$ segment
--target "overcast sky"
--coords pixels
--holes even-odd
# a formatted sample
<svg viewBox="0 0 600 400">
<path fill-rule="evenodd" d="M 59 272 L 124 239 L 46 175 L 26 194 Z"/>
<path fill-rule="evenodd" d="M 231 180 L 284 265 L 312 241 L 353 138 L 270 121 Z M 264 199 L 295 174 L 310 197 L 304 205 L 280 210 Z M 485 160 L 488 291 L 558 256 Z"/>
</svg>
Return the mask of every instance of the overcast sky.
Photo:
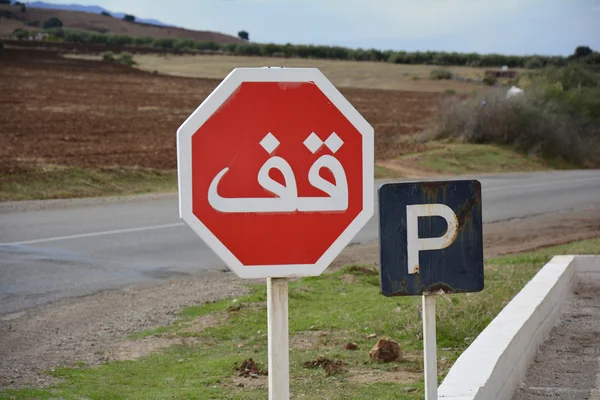
<svg viewBox="0 0 600 400">
<path fill-rule="evenodd" d="M 571 54 L 577 45 L 587 45 L 600 51 L 600 0 L 168 0 L 45 0 L 54 3 L 73 3 L 102 6 L 112 11 L 130 13 L 142 18 L 154 18 L 170 24 L 192 29 L 217 31 L 235 35 L 241 29 L 249 31 L 251 40 L 261 42 L 317 44 L 414 51 L 437 50 L 467 52 L 521 54 Z"/>
</svg>

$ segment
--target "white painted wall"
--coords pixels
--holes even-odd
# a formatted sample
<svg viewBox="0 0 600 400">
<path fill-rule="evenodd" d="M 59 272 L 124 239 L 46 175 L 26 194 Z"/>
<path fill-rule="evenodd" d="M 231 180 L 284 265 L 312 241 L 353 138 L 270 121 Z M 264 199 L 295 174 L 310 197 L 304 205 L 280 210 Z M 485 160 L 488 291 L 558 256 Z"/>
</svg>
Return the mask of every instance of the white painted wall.
<svg viewBox="0 0 600 400">
<path fill-rule="evenodd" d="M 510 400 L 513 396 L 537 352 L 538 348 L 548 337 L 577 279 L 600 280 L 600 256 L 556 256 L 539 271 L 534 277 L 497 316 L 458 359 L 451 369 L 439 388 L 439 398 L 457 400 Z"/>
</svg>

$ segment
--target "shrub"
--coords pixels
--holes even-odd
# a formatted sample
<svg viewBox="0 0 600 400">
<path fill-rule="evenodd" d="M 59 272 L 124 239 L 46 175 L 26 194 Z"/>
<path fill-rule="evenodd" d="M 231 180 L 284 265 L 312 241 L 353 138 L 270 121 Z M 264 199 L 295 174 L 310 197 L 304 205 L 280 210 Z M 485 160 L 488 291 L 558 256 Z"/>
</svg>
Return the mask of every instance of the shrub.
<svg viewBox="0 0 600 400">
<path fill-rule="evenodd" d="M 548 99 L 543 90 L 532 88 L 521 97 L 508 99 L 504 90 L 497 90 L 465 100 L 460 100 L 455 97 L 445 99 L 440 109 L 437 134 L 438 138 L 454 137 L 473 143 L 491 143 L 512 146 L 524 153 L 536 154 L 553 159 L 561 159 L 582 166 L 600 166 L 600 121 L 595 122 L 587 115 L 579 110 L 575 111 L 565 108 L 561 102 Z M 571 92 L 576 98 L 581 96 L 575 92 Z M 596 101 L 595 106 L 600 108 L 600 101 Z"/>
<path fill-rule="evenodd" d="M 578 61 L 584 64 L 595 66 L 600 66 L 600 52 L 594 52 L 590 54 L 589 55 L 579 59 Z"/>
<path fill-rule="evenodd" d="M 539 82 L 554 85 L 563 90 L 573 90 L 571 89 L 586 87 L 591 88 L 600 87 L 600 79 L 598 75 L 583 65 L 573 63 L 566 67 L 561 68 L 552 67 L 547 69 L 541 74 L 537 76 Z"/>
<path fill-rule="evenodd" d="M 147 47 L 152 46 L 154 42 L 154 38 L 152 37 L 135 37 L 133 40 L 133 44 L 136 46 L 143 47 Z"/>
<path fill-rule="evenodd" d="M 106 62 L 114 62 L 115 60 L 115 58 L 113 52 L 109 51 L 102 53 L 102 60 Z"/>
<path fill-rule="evenodd" d="M 543 67 L 543 61 L 538 57 L 533 57 L 531 58 L 525 62 L 524 67 L 528 69 L 539 69 Z"/>
<path fill-rule="evenodd" d="M 443 92 L 447 95 L 455 95 L 457 93 L 455 89 L 449 88 L 451 89 L 447 89 Z"/>
<path fill-rule="evenodd" d="M 260 45 L 252 43 L 241 43 L 236 46 L 235 54 L 242 55 L 255 56 L 259 56 L 261 53 L 261 49 Z"/>
<path fill-rule="evenodd" d="M 66 34 L 65 35 L 65 30 L 62 28 L 52 28 L 50 29 L 44 29 L 44 33 L 45 32 L 56 37 L 60 39 L 64 39 Z"/>
<path fill-rule="evenodd" d="M 491 75 L 487 75 L 483 78 L 482 82 L 487 85 L 489 86 L 493 86 L 497 83 L 497 79 L 495 76 Z"/>
<path fill-rule="evenodd" d="M 135 22 L 135 16 L 129 14 L 125 14 L 127 15 L 124 15 L 123 19 L 128 22 Z"/>
<path fill-rule="evenodd" d="M 206 42 L 196 41 L 194 44 L 194 48 L 198 50 L 207 50 L 216 51 L 220 50 L 220 46 L 218 43 L 214 42 Z M 237 44 L 230 44 L 234 50 L 232 51 L 235 51 Z"/>
<path fill-rule="evenodd" d="M 160 48 L 171 49 L 173 48 L 176 41 L 176 39 L 172 38 L 158 38 L 153 41 L 153 46 L 156 47 Z"/>
<path fill-rule="evenodd" d="M 105 11 L 102 11 L 100 14 L 103 16 L 111 17 L 111 14 Z"/>
<path fill-rule="evenodd" d="M 132 45 L 134 40 L 134 38 L 130 36 L 124 35 L 107 35 L 107 44 L 114 45 Z"/>
<path fill-rule="evenodd" d="M 444 69 L 433 69 L 430 74 L 430 78 L 436 80 L 451 79 L 453 78 L 453 74 L 451 71 Z"/>
<path fill-rule="evenodd" d="M 43 24 L 43 28 L 46 29 L 56 28 L 60 28 L 63 26 L 63 22 L 59 19 L 55 17 L 51 17 L 50 19 L 46 20 Z"/>
<path fill-rule="evenodd" d="M 26 39 L 30 36 L 29 35 L 28 31 L 19 28 L 14 30 L 12 35 L 16 38 L 22 40 L 22 39 Z"/>
<path fill-rule="evenodd" d="M 134 61 L 132 53 L 122 52 L 117 59 L 117 63 L 118 62 L 125 65 L 132 66 L 138 64 Z"/>
</svg>

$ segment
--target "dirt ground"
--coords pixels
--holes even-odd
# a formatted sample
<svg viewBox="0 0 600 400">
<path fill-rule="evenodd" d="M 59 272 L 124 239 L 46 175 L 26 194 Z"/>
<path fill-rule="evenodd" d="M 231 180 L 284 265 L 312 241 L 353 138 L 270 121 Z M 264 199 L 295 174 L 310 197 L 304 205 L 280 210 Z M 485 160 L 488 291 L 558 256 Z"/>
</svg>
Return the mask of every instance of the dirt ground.
<svg viewBox="0 0 600 400">
<path fill-rule="evenodd" d="M 600 311 L 598 295 L 600 284 L 596 282 L 582 282 L 575 289 L 564 308 L 557 324 L 552 330 L 548 339 L 541 345 L 535 358 L 517 392 L 513 400 L 533 400 L 543 398 L 549 398 L 565 400 L 600 400 L 600 363 L 598 362 L 600 354 Z"/>
<path fill-rule="evenodd" d="M 9 172 L 46 164 L 93 167 L 110 166 L 136 166 L 160 169 L 176 169 L 176 129 L 218 84 L 219 80 L 177 77 L 154 74 L 119 65 L 87 60 L 61 58 L 56 53 L 45 51 L 6 49 L 0 58 L 0 172 Z M 418 151 L 424 145 L 402 142 L 403 136 L 420 132 L 432 125 L 441 94 L 360 89 L 341 89 L 344 95 L 376 129 L 376 159 Z"/>
<path fill-rule="evenodd" d="M 172 280 L 162 284 L 144 285 L 103 292 L 81 298 L 69 299 L 28 311 L 3 317 L 0 321 L 0 387 L 45 386 L 53 383 L 53 379 L 44 372 L 58 366 L 83 362 L 93 365 L 112 360 L 132 359 L 174 344 L 181 344 L 181 340 L 192 340 L 188 344 L 193 345 L 193 339 L 171 339 L 154 337 L 138 340 L 127 340 L 126 337 L 132 333 L 168 324 L 176 319 L 177 312 L 186 306 L 244 294 L 243 282 L 230 273 L 211 272 L 203 273 L 189 279 Z M 515 253 L 567 242 L 600 236 L 600 209 L 593 208 L 582 211 L 543 215 L 531 218 L 493 223 L 484 225 L 484 253 L 487 258 L 500 255 Z M 349 264 L 378 265 L 378 242 L 347 247 L 334 262 L 329 270 L 334 270 Z M 217 322 L 216 320 L 198 320 L 198 330 Z"/>
</svg>

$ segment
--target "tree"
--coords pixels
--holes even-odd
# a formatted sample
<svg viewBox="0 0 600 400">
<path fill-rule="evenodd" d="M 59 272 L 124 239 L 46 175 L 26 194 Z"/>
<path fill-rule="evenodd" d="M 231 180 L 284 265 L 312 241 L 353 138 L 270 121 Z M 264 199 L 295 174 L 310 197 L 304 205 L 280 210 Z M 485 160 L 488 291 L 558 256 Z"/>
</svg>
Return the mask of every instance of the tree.
<svg viewBox="0 0 600 400">
<path fill-rule="evenodd" d="M 572 58 L 582 58 L 587 56 L 593 53 L 593 51 L 590 47 L 586 46 L 579 46 L 575 49 L 575 53 L 572 56 Z"/>
<path fill-rule="evenodd" d="M 60 28 L 63 26 L 63 22 L 59 19 L 56 17 L 51 17 L 50 19 L 46 20 L 43 24 L 43 28 L 45 29 L 56 28 Z"/>
<path fill-rule="evenodd" d="M 244 40 L 249 41 L 249 33 L 247 31 L 243 30 L 241 31 L 239 31 L 238 34 L 239 37 Z"/>
<path fill-rule="evenodd" d="M 129 14 L 125 14 L 127 15 L 124 15 L 123 19 L 126 21 L 131 22 L 135 22 L 135 16 Z"/>
<path fill-rule="evenodd" d="M 11 0 L 0 0 L 0 4 L 11 4 Z"/>
<path fill-rule="evenodd" d="M 111 17 L 111 14 L 105 11 L 102 11 L 101 14 L 102 16 L 106 16 Z"/>
<path fill-rule="evenodd" d="M 14 30 L 12 35 L 18 39 L 22 40 L 23 39 L 27 39 L 29 36 L 28 32 L 25 30 L 18 28 Z"/>
<path fill-rule="evenodd" d="M 529 58 L 529 59 L 525 61 L 524 66 L 527 69 L 539 69 L 544 67 L 543 61 L 540 57 L 534 56 Z"/>
</svg>

